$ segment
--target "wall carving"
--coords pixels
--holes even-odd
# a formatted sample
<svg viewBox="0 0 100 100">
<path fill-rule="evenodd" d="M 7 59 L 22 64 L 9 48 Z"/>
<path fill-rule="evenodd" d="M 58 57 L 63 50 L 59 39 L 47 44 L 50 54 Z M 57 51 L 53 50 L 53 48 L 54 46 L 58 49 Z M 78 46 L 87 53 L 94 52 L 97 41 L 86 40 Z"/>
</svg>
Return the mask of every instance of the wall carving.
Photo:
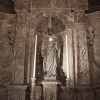
<svg viewBox="0 0 100 100">
<path fill-rule="evenodd" d="M 0 47 L 1 45 L 0 50 L 1 48 L 0 53 L 2 59 L 0 59 L 0 67 L 5 68 L 9 67 L 11 63 L 13 56 L 13 49 L 14 49 L 10 44 L 12 41 L 12 39 L 9 37 L 13 37 L 11 35 L 13 34 L 14 37 L 15 29 L 15 27 L 13 26 L 15 23 L 15 22 L 14 20 L 11 24 L 12 19 L 13 21 L 15 17 L 13 16 L 15 15 L 10 15 L 12 16 L 8 15 L 4 14 L 1 13 L 2 19 L 1 23 L 0 36 Z M 6 19 L 7 16 L 9 16 L 9 18 L 10 19 Z M 9 57 L 10 54 L 10 59 Z M 11 30 L 13 31 L 10 31 Z M 14 38 L 13 40 L 14 41 Z"/>
<path fill-rule="evenodd" d="M 78 80 L 79 84 L 84 85 L 90 84 L 89 83 L 89 79 L 90 81 L 89 76 L 89 70 L 88 59 L 87 54 L 88 56 L 87 49 L 87 44 L 86 35 L 86 31 L 83 30 L 87 29 L 85 27 L 87 26 L 82 25 L 78 24 L 80 25 L 77 25 L 77 33 L 78 31 L 77 36 L 77 46 L 78 52 L 77 50 L 78 56 L 78 72 L 79 70 L 78 74 L 79 82 Z"/>
<path fill-rule="evenodd" d="M 0 82 L 4 84 L 11 83 L 12 73 L 9 71 L 2 71 L 0 77 Z"/>
<path fill-rule="evenodd" d="M 89 69 L 88 56 L 87 40 L 86 29 L 86 18 L 84 10 L 79 11 L 78 9 L 76 12 L 75 10 L 75 18 L 74 16 L 75 20 L 75 30 L 76 30 L 75 32 L 77 37 L 76 40 L 76 51 L 75 51 L 77 55 L 77 73 L 76 71 L 77 75 L 77 84 L 80 85 L 89 85 L 90 83 Z"/>
<path fill-rule="evenodd" d="M 7 100 L 7 92 L 6 85 L 12 84 L 11 83 L 12 79 L 12 75 L 13 61 L 13 55 L 14 57 L 13 53 L 14 49 L 15 33 L 15 28 L 16 16 L 12 14 L 8 14 L 0 13 L 0 59 L 1 57 L 0 62 L 0 98 L 2 98 L 2 100 Z"/>
<path fill-rule="evenodd" d="M 1 59 L 0 60 L 0 84 L 4 85 L 9 84 L 11 84 L 12 73 L 13 63 L 13 56 L 14 48 L 15 32 L 15 17 L 16 19 L 15 15 L 11 14 L 6 14 L 0 13 L 0 16 L 2 20 L 0 23 L 1 23 L 0 34 L 0 58 L 3 58 Z"/>
<path fill-rule="evenodd" d="M 88 22 L 90 23 L 87 23 L 91 26 L 89 30 L 91 31 L 90 36 L 91 36 L 90 40 L 91 38 L 90 43 L 93 44 L 89 46 L 90 50 L 89 48 L 90 56 L 89 54 L 90 64 L 91 62 L 90 67 L 91 69 L 92 67 L 91 72 L 92 70 L 92 75 L 90 75 L 94 77 L 92 79 L 93 83 L 95 83 L 100 84 L 100 56 L 99 58 L 100 55 L 99 50 L 100 50 L 99 46 L 99 42 L 97 41 L 100 41 L 100 37 L 99 32 L 100 34 L 100 29 L 98 28 L 100 25 L 100 20 L 99 15 L 100 17 L 100 12 L 96 12 L 92 14 L 90 14 L 86 17 L 88 17 Z"/>
<path fill-rule="evenodd" d="M 86 20 L 84 11 L 76 11 L 75 14 L 75 22 L 78 23 L 84 23 L 85 21 Z"/>
</svg>

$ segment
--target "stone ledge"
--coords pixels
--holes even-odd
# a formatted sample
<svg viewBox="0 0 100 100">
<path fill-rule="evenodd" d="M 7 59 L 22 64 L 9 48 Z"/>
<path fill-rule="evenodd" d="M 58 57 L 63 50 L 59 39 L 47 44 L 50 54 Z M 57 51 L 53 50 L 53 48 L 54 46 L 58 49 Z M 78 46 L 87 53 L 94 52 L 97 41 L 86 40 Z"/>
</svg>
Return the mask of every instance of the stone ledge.
<svg viewBox="0 0 100 100">
<path fill-rule="evenodd" d="M 25 91 L 27 87 L 28 86 L 22 86 L 24 85 L 20 86 L 22 85 L 8 85 L 7 88 L 9 91 Z"/>
<path fill-rule="evenodd" d="M 80 92 L 94 92 L 95 90 L 95 88 L 91 86 L 76 86 L 75 89 L 75 91 Z"/>
</svg>

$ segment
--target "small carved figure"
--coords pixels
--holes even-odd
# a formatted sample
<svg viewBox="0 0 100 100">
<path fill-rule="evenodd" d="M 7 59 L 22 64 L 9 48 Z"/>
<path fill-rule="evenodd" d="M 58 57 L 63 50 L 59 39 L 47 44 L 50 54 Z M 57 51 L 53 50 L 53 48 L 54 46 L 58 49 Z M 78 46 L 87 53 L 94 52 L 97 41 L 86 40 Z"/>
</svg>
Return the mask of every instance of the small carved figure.
<svg viewBox="0 0 100 100">
<path fill-rule="evenodd" d="M 89 26 L 88 25 L 87 32 L 87 37 L 89 45 L 92 45 L 94 43 L 94 39 L 95 35 L 93 27 Z"/>
<path fill-rule="evenodd" d="M 9 33 L 10 45 L 14 45 L 15 39 L 15 34 L 14 33 L 9 31 L 8 33 Z"/>
</svg>

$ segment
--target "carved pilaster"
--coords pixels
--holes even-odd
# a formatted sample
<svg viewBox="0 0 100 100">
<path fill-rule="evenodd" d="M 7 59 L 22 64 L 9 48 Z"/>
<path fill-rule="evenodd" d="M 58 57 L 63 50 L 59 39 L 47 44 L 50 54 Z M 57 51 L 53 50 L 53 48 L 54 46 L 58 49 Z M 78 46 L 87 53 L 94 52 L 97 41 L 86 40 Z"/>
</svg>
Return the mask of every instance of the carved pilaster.
<svg viewBox="0 0 100 100">
<path fill-rule="evenodd" d="M 85 16 L 85 12 L 83 11 L 75 11 L 75 31 L 76 37 L 75 35 L 76 41 L 76 54 L 77 60 L 76 62 L 77 66 L 76 64 L 77 69 L 76 67 L 77 71 L 76 73 L 77 75 L 77 79 L 76 77 L 77 81 L 77 85 L 89 85 L 90 83 L 89 68 L 88 54 L 87 41 L 86 29 Z"/>
<path fill-rule="evenodd" d="M 7 86 L 8 92 L 8 100 L 25 100 L 25 98 L 26 86 L 22 86 L 12 85 L 11 86 Z"/>
<path fill-rule="evenodd" d="M 15 19 L 16 21 L 15 17 L 16 18 L 14 14 L 8 14 L 0 13 L 0 59 L 1 57 L 0 62 L 0 85 L 6 85 L 11 84 L 12 73 L 13 63 L 13 58 L 14 54 L 13 53 L 14 48 L 14 44 L 15 28 L 16 24 L 15 21 L 16 23 Z"/>
<path fill-rule="evenodd" d="M 18 13 L 17 16 L 16 32 L 16 34 L 15 46 L 14 55 L 14 62 L 13 75 L 13 79 L 12 80 L 13 84 L 23 84 L 24 82 L 24 66 L 25 54 L 25 50 L 26 36 L 26 14 L 22 13 Z"/>
</svg>

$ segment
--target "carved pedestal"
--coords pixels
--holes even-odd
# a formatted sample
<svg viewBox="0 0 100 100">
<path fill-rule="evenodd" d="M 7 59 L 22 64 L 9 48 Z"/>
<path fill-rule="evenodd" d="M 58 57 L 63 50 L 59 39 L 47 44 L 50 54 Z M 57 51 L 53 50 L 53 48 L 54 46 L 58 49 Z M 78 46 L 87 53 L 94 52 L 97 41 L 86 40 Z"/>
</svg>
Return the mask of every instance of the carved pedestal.
<svg viewBox="0 0 100 100">
<path fill-rule="evenodd" d="M 57 81 L 51 82 L 53 81 L 49 82 L 51 81 L 44 81 L 42 82 L 43 86 L 43 100 L 58 100 L 57 97 L 58 99 L 57 95 L 58 97 L 57 93 L 58 89 L 57 87 L 58 83 Z"/>
<path fill-rule="evenodd" d="M 11 86 L 7 86 L 8 90 L 8 100 L 25 100 L 25 94 L 27 86 L 23 86 L 13 85 L 9 85 Z"/>
</svg>

